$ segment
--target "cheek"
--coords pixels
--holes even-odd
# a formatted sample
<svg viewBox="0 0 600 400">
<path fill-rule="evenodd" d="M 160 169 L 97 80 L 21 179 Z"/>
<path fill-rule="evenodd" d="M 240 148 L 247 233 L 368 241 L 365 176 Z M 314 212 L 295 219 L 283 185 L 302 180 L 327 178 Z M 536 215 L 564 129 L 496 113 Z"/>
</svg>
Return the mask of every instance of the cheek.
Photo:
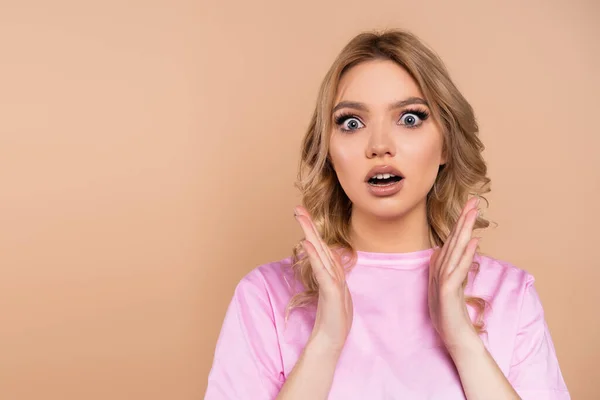
<svg viewBox="0 0 600 400">
<path fill-rule="evenodd" d="M 424 167 L 428 166 L 437 168 L 440 160 L 440 156 L 436 146 L 431 146 L 431 147 L 423 149 L 415 153 L 415 162 Z"/>
<path fill-rule="evenodd" d="M 361 175 L 361 167 L 357 160 L 360 160 L 360 147 L 341 140 L 332 139 L 330 143 L 330 156 L 337 175 L 340 182 L 343 186 L 350 184 L 356 179 L 356 177 Z"/>
<path fill-rule="evenodd" d="M 409 164 L 407 164 L 410 169 L 410 172 L 417 181 L 427 185 L 432 184 L 436 177 L 441 159 L 441 152 L 440 147 L 435 143 L 433 143 L 429 146 L 423 146 L 415 150 L 411 155 Z"/>
</svg>

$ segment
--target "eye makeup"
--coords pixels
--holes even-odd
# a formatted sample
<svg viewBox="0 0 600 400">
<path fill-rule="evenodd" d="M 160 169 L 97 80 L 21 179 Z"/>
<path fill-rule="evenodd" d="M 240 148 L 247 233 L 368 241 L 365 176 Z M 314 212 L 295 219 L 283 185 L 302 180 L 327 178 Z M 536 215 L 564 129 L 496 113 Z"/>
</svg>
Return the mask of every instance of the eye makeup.
<svg viewBox="0 0 600 400">
<path fill-rule="evenodd" d="M 412 106 L 402 111 L 398 120 L 402 120 L 405 116 L 410 115 L 416 116 L 418 120 L 415 125 L 411 125 L 404 123 L 399 124 L 411 129 L 416 128 L 420 126 L 424 121 L 428 119 L 430 115 L 429 111 L 425 108 L 420 107 L 416 106 Z M 349 111 L 345 111 L 340 113 L 334 117 L 334 122 L 339 129 L 344 132 L 350 132 L 361 128 L 349 129 L 343 127 L 347 120 L 353 119 L 357 120 L 364 125 L 359 116 Z"/>
</svg>

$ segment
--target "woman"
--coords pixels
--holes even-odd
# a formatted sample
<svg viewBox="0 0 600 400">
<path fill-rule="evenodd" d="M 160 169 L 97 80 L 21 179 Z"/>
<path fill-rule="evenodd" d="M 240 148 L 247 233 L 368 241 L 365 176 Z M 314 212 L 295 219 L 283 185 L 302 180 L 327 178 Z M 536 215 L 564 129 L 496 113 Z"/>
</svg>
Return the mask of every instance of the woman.
<svg viewBox="0 0 600 400">
<path fill-rule="evenodd" d="M 473 109 L 453 84 L 441 60 L 413 34 L 396 30 L 379 33 L 362 33 L 349 42 L 332 65 L 321 86 L 316 108 L 302 146 L 299 182 L 303 205 L 295 208 L 295 215 L 306 239 L 296 246 L 291 257 L 255 268 L 238 284 L 223 324 L 209 378 L 206 399 L 447 399 L 569 399 L 532 275 L 508 263 L 478 253 L 478 239 L 472 230 L 490 226 L 478 211 L 482 195 L 490 191 Z"/>
</svg>

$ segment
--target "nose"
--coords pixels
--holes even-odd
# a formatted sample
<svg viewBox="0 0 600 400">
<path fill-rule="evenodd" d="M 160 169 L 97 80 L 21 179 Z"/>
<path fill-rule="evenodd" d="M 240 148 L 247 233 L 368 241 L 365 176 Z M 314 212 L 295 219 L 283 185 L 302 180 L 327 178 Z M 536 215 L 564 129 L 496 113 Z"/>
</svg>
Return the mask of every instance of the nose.
<svg viewBox="0 0 600 400">
<path fill-rule="evenodd" d="M 395 148 L 394 143 L 389 133 L 385 128 L 381 128 L 371 134 L 366 149 L 366 154 L 367 158 L 383 157 L 387 154 L 391 157 L 395 157 Z"/>
</svg>

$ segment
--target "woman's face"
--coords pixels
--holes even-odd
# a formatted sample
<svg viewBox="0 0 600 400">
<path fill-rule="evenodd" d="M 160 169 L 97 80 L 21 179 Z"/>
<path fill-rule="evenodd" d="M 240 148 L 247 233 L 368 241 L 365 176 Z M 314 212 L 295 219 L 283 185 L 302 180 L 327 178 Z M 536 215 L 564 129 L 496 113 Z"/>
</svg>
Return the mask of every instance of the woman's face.
<svg viewBox="0 0 600 400">
<path fill-rule="evenodd" d="M 435 181 L 439 166 L 445 162 L 442 156 L 443 137 L 439 127 L 430 115 L 430 110 L 417 84 L 404 69 L 392 61 L 374 60 L 355 65 L 342 76 L 334 104 L 332 130 L 330 138 L 330 157 L 340 183 L 346 194 L 353 203 L 353 212 L 364 212 L 382 218 L 394 218 L 405 214 L 420 204 L 424 204 L 426 196 Z M 365 180 L 372 167 L 386 165 L 396 168 L 404 178 L 398 185 L 401 189 L 392 195 L 378 196 L 373 193 Z"/>
</svg>

